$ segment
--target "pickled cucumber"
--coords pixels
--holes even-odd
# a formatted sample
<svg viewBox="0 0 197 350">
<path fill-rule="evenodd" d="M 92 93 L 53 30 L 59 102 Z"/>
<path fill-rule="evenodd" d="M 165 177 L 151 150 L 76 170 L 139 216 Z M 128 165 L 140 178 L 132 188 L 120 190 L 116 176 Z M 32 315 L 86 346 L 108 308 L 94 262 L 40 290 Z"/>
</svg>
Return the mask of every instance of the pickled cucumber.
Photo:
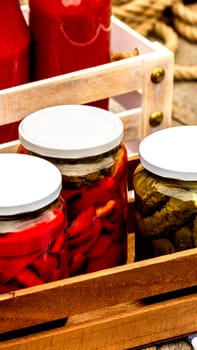
<svg viewBox="0 0 197 350">
<path fill-rule="evenodd" d="M 177 251 L 179 251 L 187 249 L 193 248 L 193 234 L 191 229 L 189 225 L 187 225 L 182 227 L 173 234 L 174 245 L 175 245 Z"/>
<path fill-rule="evenodd" d="M 154 256 L 159 256 L 173 253 L 174 251 L 175 253 L 175 249 L 172 243 L 169 239 L 163 238 L 159 238 L 161 239 L 154 239 L 153 238 L 152 243 L 154 254 Z"/>
<path fill-rule="evenodd" d="M 146 236 L 166 235 L 172 232 L 177 230 L 187 223 L 192 220 L 192 218 L 197 212 L 197 208 L 193 201 L 185 202 L 181 200 L 174 198 L 170 198 L 168 202 L 158 211 L 157 211 L 152 215 L 147 217 L 143 217 L 140 213 L 136 211 L 137 225 L 141 235 Z"/>
</svg>

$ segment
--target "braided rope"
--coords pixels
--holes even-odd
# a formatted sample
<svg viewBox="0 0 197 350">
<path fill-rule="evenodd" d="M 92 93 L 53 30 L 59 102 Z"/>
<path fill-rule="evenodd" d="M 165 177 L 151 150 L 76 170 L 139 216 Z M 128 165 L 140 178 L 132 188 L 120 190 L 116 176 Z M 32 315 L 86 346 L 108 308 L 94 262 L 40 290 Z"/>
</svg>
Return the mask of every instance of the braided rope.
<svg viewBox="0 0 197 350">
<path fill-rule="evenodd" d="M 166 47 L 174 52 L 177 51 L 179 43 L 179 35 L 190 41 L 195 42 L 197 41 L 197 13 L 193 10 L 192 6 L 189 7 L 184 5 L 181 0 L 113 0 L 112 13 L 131 27 L 144 36 L 148 36 L 152 32 L 162 39 Z M 175 64 L 174 69 L 174 80 L 197 80 L 197 66 L 179 65 Z M 167 25 L 163 16 L 164 12 L 167 8 L 171 8 L 172 18 L 172 26 Z"/>
<path fill-rule="evenodd" d="M 178 48 L 179 44 L 178 34 L 169 26 L 166 23 L 162 22 L 156 22 L 154 27 L 154 31 L 155 33 L 158 37 L 161 36 L 161 37 L 165 43 L 165 46 L 170 50 L 174 52 L 176 52 Z"/>
<path fill-rule="evenodd" d="M 197 42 L 197 26 L 196 28 L 188 24 L 183 22 L 179 19 L 178 18 L 174 18 L 174 24 L 175 28 L 179 34 L 180 34 L 185 38 L 191 41 L 196 42 Z"/>
<path fill-rule="evenodd" d="M 196 13 L 189 8 L 185 6 L 181 3 L 177 3 L 172 6 L 172 11 L 174 15 L 179 17 L 179 18 L 192 25 L 197 24 L 197 13 Z"/>
<path fill-rule="evenodd" d="M 181 81 L 183 80 L 188 81 L 197 80 L 197 66 L 187 66 L 175 65 L 174 68 L 174 77 L 176 81 Z"/>
</svg>

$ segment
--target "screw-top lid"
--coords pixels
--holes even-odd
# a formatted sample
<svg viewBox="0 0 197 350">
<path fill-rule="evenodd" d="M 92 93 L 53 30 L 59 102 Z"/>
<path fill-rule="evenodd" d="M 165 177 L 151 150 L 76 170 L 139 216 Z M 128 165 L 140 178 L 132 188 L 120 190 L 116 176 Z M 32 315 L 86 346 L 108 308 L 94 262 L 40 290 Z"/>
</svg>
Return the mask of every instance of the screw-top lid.
<svg viewBox="0 0 197 350">
<path fill-rule="evenodd" d="M 62 184 L 61 172 L 51 163 L 41 158 L 23 154 L 5 153 L 0 155 L 0 163 L 1 167 L 0 176 L 0 216 L 7 216 L 20 214 L 34 211 L 43 208 L 57 199 L 60 193 Z"/>
<path fill-rule="evenodd" d="M 158 131 L 144 138 L 139 147 L 139 152 L 141 163 L 146 169 L 155 174 L 163 177 L 180 180 L 191 181 L 196 181 L 197 179 L 197 126 L 177 126 Z"/>
<path fill-rule="evenodd" d="M 22 145 L 28 150 L 41 155 L 50 157 L 70 159 L 74 159 L 87 157 L 101 154 L 110 150 L 119 144 L 123 136 L 123 124 L 119 118 L 110 112 L 96 107 L 80 105 L 60 105 L 39 110 L 26 117 L 19 125 L 19 139 Z"/>
</svg>

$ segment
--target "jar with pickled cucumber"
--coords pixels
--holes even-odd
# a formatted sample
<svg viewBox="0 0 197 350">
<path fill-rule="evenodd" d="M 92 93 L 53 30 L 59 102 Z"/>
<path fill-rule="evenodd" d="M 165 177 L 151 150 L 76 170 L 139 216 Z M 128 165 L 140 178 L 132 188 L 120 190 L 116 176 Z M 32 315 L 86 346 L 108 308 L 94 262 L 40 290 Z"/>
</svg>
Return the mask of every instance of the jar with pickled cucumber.
<svg viewBox="0 0 197 350">
<path fill-rule="evenodd" d="M 20 144 L 18 149 L 19 153 L 30 153 L 47 159 L 57 166 L 62 175 L 62 194 L 66 202 L 68 222 L 69 276 L 78 275 L 116 266 L 126 263 L 127 259 L 127 151 L 122 141 L 123 135 L 123 125 L 119 118 L 108 111 L 91 106 L 73 105 L 63 105 L 46 108 L 27 116 L 21 123 L 19 129 Z"/>
<path fill-rule="evenodd" d="M 135 214 L 135 259 L 136 261 L 197 247 L 197 161 L 196 157 L 197 141 L 197 126 L 177 126 L 158 131 L 146 137 L 140 144 L 139 149 L 140 163 L 137 167 L 134 174 Z"/>
<path fill-rule="evenodd" d="M 62 279 L 68 277 L 68 248 L 66 228 L 66 207 L 65 202 L 61 194 L 61 173 L 55 166 L 46 160 L 28 155 L 5 153 L 0 154 L 1 169 L 0 174 L 0 280 L 0 293 L 7 293 L 12 291 Z"/>
</svg>

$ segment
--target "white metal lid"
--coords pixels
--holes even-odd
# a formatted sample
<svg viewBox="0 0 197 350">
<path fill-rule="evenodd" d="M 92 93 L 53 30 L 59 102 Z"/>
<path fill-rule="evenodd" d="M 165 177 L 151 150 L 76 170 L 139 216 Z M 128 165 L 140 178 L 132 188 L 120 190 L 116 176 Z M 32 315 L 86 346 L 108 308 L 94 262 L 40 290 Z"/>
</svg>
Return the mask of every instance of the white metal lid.
<svg viewBox="0 0 197 350">
<path fill-rule="evenodd" d="M 123 124 L 119 118 L 110 112 L 96 107 L 81 105 L 60 105 L 42 109 L 31 114 L 24 119 L 19 126 L 19 139 L 22 145 L 27 149 L 40 155 L 58 158 L 74 159 L 92 156 L 104 153 L 112 149 L 119 144 L 123 137 Z"/>
<path fill-rule="evenodd" d="M 1 169 L 0 174 L 0 216 L 7 216 L 30 212 L 43 208 L 57 199 L 60 193 L 62 185 L 62 180 L 60 171 L 51 163 L 41 158 L 23 154 L 5 153 L 0 155 L 0 165 Z"/>
<path fill-rule="evenodd" d="M 168 178 L 189 181 L 197 181 L 197 126 L 177 126 L 158 131 L 144 138 L 139 147 L 139 152 L 141 163 L 146 169 L 153 173 L 163 177 Z"/>
</svg>

